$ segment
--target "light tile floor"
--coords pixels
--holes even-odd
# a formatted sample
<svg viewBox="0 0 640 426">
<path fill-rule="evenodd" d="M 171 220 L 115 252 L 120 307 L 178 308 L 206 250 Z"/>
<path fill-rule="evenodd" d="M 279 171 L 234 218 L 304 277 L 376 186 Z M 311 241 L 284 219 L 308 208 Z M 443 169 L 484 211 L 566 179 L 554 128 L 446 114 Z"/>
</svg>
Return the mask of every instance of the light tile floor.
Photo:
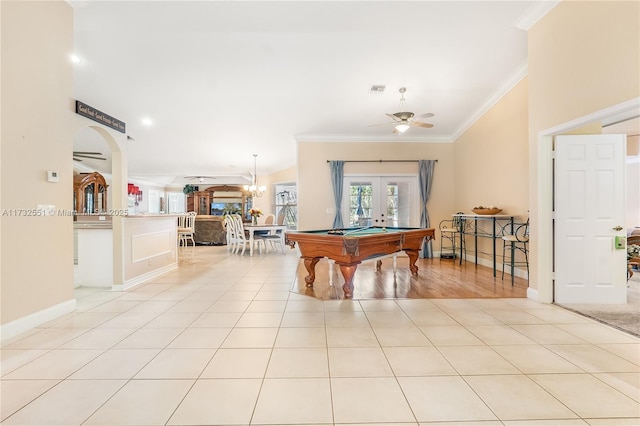
<svg viewBox="0 0 640 426">
<path fill-rule="evenodd" d="M 525 299 L 419 300 L 320 300 L 289 292 L 301 263 L 294 252 L 249 257 L 229 254 L 224 247 L 198 247 L 183 253 L 180 269 L 126 292 L 81 288 L 76 291 L 79 310 L 3 343 L 1 351 L 0 421 L 8 425 L 333 425 L 581 425 L 640 425 L 640 339 L 563 309 Z"/>
</svg>

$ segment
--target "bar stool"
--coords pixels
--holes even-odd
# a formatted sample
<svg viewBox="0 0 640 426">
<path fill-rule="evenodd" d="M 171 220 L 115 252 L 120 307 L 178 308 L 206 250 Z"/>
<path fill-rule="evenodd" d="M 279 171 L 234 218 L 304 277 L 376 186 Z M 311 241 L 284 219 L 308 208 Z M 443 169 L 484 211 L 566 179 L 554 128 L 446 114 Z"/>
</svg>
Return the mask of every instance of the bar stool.
<svg viewBox="0 0 640 426">
<path fill-rule="evenodd" d="M 502 236 L 503 246 L 502 280 L 504 278 L 505 264 L 510 266 L 512 286 L 514 285 L 514 273 L 513 273 L 515 266 L 526 266 L 527 274 L 527 280 L 529 275 L 528 249 L 529 235 L 529 218 L 526 223 L 514 224 L 514 230 L 513 234 L 505 235 Z M 517 252 L 521 252 L 524 256 L 524 260 L 517 260 L 516 255 Z"/>
<path fill-rule="evenodd" d="M 466 248 L 464 239 L 461 232 L 461 226 L 464 226 L 464 219 L 458 216 L 454 216 L 454 218 L 450 220 L 442 220 L 439 225 L 440 237 L 440 258 L 450 258 L 455 260 L 456 256 L 456 243 L 458 240 L 460 245 L 457 248 L 461 248 L 466 260 Z M 463 212 L 459 212 L 455 214 L 463 214 Z"/>
</svg>

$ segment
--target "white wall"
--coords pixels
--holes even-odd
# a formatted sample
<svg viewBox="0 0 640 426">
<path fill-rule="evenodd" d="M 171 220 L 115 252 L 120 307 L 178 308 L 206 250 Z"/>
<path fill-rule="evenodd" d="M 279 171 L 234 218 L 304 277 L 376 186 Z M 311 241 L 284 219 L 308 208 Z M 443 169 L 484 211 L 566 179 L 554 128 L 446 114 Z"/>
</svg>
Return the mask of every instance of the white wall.
<svg viewBox="0 0 640 426">
<path fill-rule="evenodd" d="M 627 186 L 626 209 L 626 228 L 629 229 L 637 227 L 640 227 L 640 156 L 628 160 L 627 165 Z"/>
</svg>

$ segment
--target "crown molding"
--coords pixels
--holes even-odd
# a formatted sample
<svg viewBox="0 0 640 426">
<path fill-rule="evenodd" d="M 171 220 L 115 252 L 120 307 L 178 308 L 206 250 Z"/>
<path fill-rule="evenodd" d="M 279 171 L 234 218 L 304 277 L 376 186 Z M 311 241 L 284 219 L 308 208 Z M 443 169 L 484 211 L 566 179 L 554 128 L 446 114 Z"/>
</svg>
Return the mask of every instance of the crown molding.
<svg viewBox="0 0 640 426">
<path fill-rule="evenodd" d="M 502 83 L 458 129 L 452 135 L 411 136 L 403 135 L 355 135 L 351 134 L 347 135 L 333 134 L 304 134 L 294 135 L 295 141 L 300 143 L 307 142 L 406 142 L 439 143 L 452 143 L 460 137 L 492 107 L 515 87 L 528 74 L 528 62 L 525 61 Z"/>
<path fill-rule="evenodd" d="M 538 0 L 521 15 L 513 24 L 513 26 L 521 30 L 528 31 L 532 27 L 543 17 L 560 3 L 560 1 L 552 0 Z"/>
<path fill-rule="evenodd" d="M 304 143 L 305 142 L 395 142 L 448 143 L 452 143 L 453 141 L 449 136 L 445 135 L 415 136 L 405 136 L 393 135 L 389 136 L 385 135 L 361 135 L 347 134 L 343 135 L 339 134 L 301 134 L 293 136 L 296 142 Z"/>
<path fill-rule="evenodd" d="M 526 61 L 518 67 L 480 106 L 450 137 L 453 140 L 457 140 L 491 108 L 503 97 L 511 91 L 528 73 L 528 63 Z"/>
</svg>

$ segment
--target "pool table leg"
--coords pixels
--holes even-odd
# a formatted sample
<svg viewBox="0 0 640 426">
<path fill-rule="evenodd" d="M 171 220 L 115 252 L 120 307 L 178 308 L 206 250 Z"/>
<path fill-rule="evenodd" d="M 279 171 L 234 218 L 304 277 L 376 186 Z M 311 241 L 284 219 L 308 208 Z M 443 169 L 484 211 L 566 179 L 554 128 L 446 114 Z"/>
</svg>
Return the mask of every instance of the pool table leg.
<svg viewBox="0 0 640 426">
<path fill-rule="evenodd" d="M 354 290 L 353 281 L 354 276 L 359 262 L 354 264 L 339 264 L 341 272 L 344 278 L 345 282 L 343 286 L 344 296 L 346 298 L 353 298 L 353 288 Z"/>
<path fill-rule="evenodd" d="M 419 251 L 417 250 L 405 250 L 405 251 L 409 258 L 409 266 L 410 270 L 413 275 L 418 275 L 418 267 L 416 266 L 416 262 L 419 256 Z"/>
<path fill-rule="evenodd" d="M 313 284 L 315 280 L 315 266 L 321 258 L 304 258 L 304 265 L 309 274 L 309 275 L 305 277 L 305 279 L 306 287 L 309 288 L 313 287 Z"/>
</svg>

